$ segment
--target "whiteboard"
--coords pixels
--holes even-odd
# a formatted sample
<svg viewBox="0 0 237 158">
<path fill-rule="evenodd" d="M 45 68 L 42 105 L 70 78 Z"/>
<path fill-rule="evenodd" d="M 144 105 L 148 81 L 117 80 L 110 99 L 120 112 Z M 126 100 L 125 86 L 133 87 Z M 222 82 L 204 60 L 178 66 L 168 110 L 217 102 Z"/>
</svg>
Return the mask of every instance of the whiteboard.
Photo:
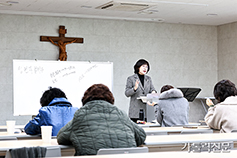
<svg viewBox="0 0 237 158">
<path fill-rule="evenodd" d="M 72 104 L 73 106 L 80 107 L 82 106 L 81 100 L 84 94 L 85 90 L 89 88 L 91 85 L 100 83 L 104 84 L 109 87 L 112 93 L 113 77 L 113 62 L 84 62 L 64 61 L 60 61 L 18 60 L 13 60 L 13 94 L 14 114 L 15 116 L 24 115 L 36 115 L 41 106 L 40 103 L 40 99 L 44 91 L 48 89 L 49 86 L 59 88 L 64 91 L 68 99 Z"/>
</svg>

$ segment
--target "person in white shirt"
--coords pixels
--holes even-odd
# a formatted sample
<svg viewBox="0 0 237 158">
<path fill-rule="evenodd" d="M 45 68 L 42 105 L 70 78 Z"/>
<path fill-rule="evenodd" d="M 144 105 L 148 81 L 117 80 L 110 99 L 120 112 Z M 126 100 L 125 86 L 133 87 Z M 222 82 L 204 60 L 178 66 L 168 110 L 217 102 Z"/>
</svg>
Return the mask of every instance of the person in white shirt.
<svg viewBox="0 0 237 158">
<path fill-rule="evenodd" d="M 204 119 L 205 119 L 206 124 L 211 128 L 215 129 L 220 130 L 221 133 L 229 133 L 232 131 L 237 129 L 237 95 L 237 90 L 235 84 L 229 80 L 221 80 L 215 85 L 214 90 L 214 95 L 215 99 L 219 102 L 215 106 L 212 101 L 209 99 L 206 100 L 206 103 L 209 107 L 208 111 Z"/>
</svg>

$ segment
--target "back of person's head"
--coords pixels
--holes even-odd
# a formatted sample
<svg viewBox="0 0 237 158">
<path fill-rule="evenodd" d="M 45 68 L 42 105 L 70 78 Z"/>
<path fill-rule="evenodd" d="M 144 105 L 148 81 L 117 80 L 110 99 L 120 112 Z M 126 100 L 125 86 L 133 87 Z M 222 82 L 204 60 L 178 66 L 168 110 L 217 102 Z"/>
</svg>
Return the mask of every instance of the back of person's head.
<svg viewBox="0 0 237 158">
<path fill-rule="evenodd" d="M 173 89 L 174 87 L 170 85 L 165 85 L 161 88 L 160 93 L 161 93 L 170 89 Z"/>
<path fill-rule="evenodd" d="M 48 106 L 49 103 L 55 98 L 64 98 L 68 99 L 67 98 L 64 92 L 58 88 L 55 88 L 49 87 L 49 90 L 46 90 L 43 94 L 40 100 L 40 103 L 42 107 L 47 106 Z"/>
<path fill-rule="evenodd" d="M 235 96 L 237 94 L 237 90 L 235 84 L 233 83 L 229 80 L 222 80 L 218 82 L 214 87 L 214 91 L 213 93 L 215 98 L 216 98 L 218 102 L 223 102 L 227 97 L 231 96 Z"/>
<path fill-rule="evenodd" d="M 140 67 L 145 64 L 148 66 L 147 73 L 149 72 L 150 68 L 148 61 L 145 60 L 145 59 L 142 59 L 138 60 L 134 66 L 134 73 L 137 73 L 138 75 L 139 69 Z"/>
<path fill-rule="evenodd" d="M 114 98 L 112 93 L 107 86 L 106 86 L 102 84 L 95 84 L 93 85 L 86 90 L 82 99 L 82 103 L 84 106 L 87 102 L 95 100 L 103 100 L 108 102 L 112 104 L 114 104 Z"/>
</svg>

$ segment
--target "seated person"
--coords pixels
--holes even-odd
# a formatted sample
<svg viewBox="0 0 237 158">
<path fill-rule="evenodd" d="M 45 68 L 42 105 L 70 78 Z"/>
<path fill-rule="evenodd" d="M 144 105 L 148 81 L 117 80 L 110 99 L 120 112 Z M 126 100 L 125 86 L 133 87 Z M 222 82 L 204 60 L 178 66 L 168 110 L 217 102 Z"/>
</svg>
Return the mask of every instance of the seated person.
<svg viewBox="0 0 237 158">
<path fill-rule="evenodd" d="M 82 101 L 83 106 L 74 114 L 74 118 L 60 130 L 57 136 L 57 140 L 59 144 L 68 145 L 73 145 L 75 149 L 75 155 L 96 155 L 98 150 L 102 148 L 121 148 L 136 147 L 142 145 L 146 139 L 146 135 L 144 130 L 132 121 L 127 115 L 127 114 L 115 106 L 114 105 L 114 99 L 113 95 L 107 86 L 100 84 L 94 84 L 85 91 Z"/>
<path fill-rule="evenodd" d="M 155 108 L 155 116 L 157 120 L 158 123 L 163 127 L 168 127 L 176 125 L 186 125 L 188 124 L 189 110 L 189 104 L 186 98 L 183 97 L 183 94 L 181 90 L 177 89 L 170 85 L 166 85 L 161 88 L 159 101 L 157 103 L 154 108 Z"/>
<path fill-rule="evenodd" d="M 206 100 L 206 102 L 209 107 L 208 111 L 204 119 L 205 119 L 206 124 L 211 128 L 220 130 L 221 133 L 229 133 L 233 130 L 237 130 L 237 123 L 236 118 L 237 120 L 237 90 L 235 84 L 233 83 L 229 80 L 220 80 L 214 87 L 214 96 L 218 103 L 219 104 L 214 105 L 212 101 L 209 99 Z"/>
<path fill-rule="evenodd" d="M 74 114 L 78 108 L 76 107 L 72 107 L 71 103 L 67 100 L 65 93 L 61 90 L 57 88 L 51 88 L 50 86 L 49 90 L 45 91 L 42 96 L 40 100 L 41 107 L 39 111 L 39 114 L 32 120 L 24 127 L 25 132 L 30 135 L 34 135 L 41 134 L 41 126 L 53 126 L 52 129 L 52 136 L 56 136 L 59 130 L 65 125 L 73 118 Z"/>
</svg>

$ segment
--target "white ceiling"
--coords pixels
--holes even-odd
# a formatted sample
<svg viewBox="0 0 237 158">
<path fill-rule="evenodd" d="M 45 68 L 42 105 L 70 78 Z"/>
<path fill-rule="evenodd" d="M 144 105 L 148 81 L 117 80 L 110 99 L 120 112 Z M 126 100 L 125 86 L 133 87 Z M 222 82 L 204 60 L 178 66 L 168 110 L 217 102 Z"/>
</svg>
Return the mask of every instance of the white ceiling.
<svg viewBox="0 0 237 158">
<path fill-rule="evenodd" d="M 51 16 L 70 17 L 90 18 L 111 19 L 121 19 L 128 20 L 145 21 L 149 21 L 171 23 L 193 24 L 206 25 L 220 25 L 237 21 L 237 0 L 115 0 L 112 2 L 123 2 L 139 4 L 146 4 L 152 7 L 139 11 L 123 11 L 104 9 L 97 9 L 95 8 L 111 1 L 109 0 L 11 0 L 8 1 L 4 0 L 0 0 L 0 13 L 5 14 L 33 15 Z"/>
</svg>

